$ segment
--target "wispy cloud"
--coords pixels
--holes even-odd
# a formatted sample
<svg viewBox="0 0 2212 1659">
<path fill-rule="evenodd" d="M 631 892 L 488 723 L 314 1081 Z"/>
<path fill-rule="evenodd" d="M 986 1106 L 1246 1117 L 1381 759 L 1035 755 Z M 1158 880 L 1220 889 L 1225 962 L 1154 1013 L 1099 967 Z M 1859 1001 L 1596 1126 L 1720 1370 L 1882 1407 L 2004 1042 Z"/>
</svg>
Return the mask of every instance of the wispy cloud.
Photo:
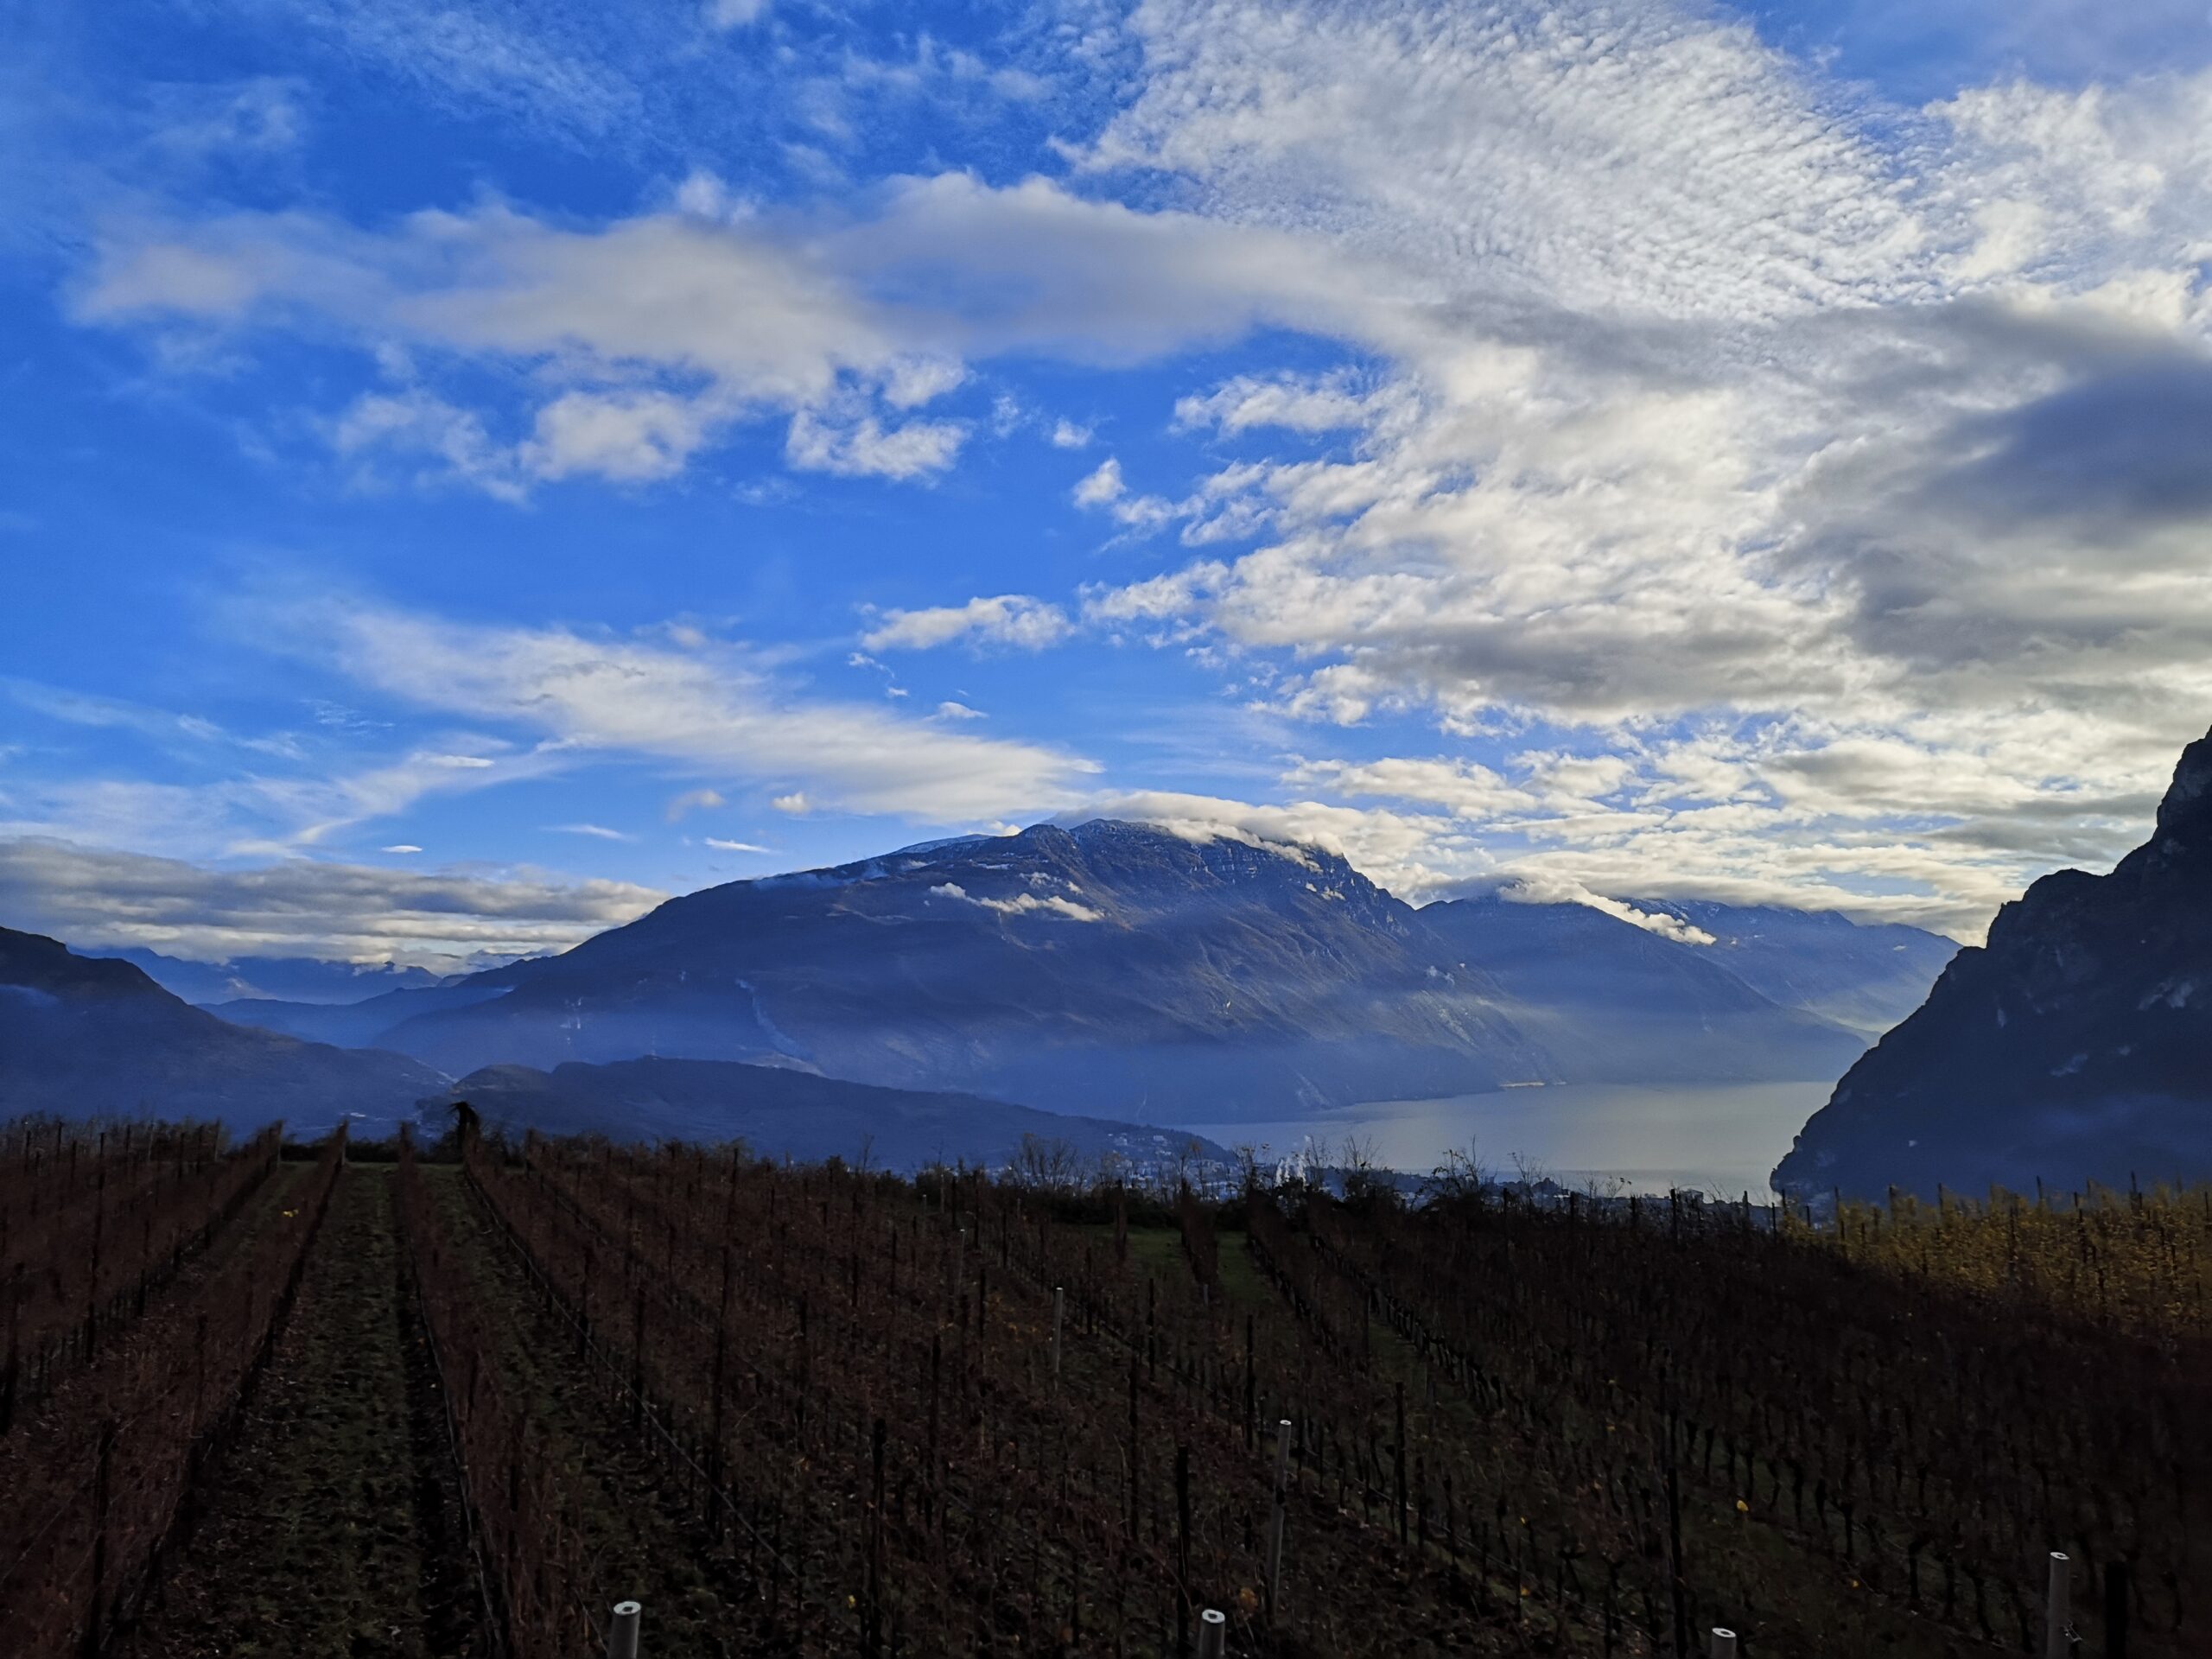
<svg viewBox="0 0 2212 1659">
<path fill-rule="evenodd" d="M 557 628 L 462 625 L 372 605 L 275 599 L 265 607 L 323 645 L 337 664 L 369 690 L 448 715 L 514 728 L 538 752 L 568 762 L 646 758 L 678 760 L 715 779 L 707 788 L 779 786 L 807 806 L 961 822 L 1056 806 L 1096 765 L 1077 756 L 1030 742 L 974 735 L 872 706 L 812 698 L 735 648 L 672 649 Z"/>
<path fill-rule="evenodd" d="M 1058 643 L 1068 635 L 1071 625 L 1060 607 L 1026 594 L 1005 594 L 972 599 L 963 606 L 886 611 L 861 639 L 868 650 L 929 649 L 959 641 L 1037 651 Z"/>
</svg>

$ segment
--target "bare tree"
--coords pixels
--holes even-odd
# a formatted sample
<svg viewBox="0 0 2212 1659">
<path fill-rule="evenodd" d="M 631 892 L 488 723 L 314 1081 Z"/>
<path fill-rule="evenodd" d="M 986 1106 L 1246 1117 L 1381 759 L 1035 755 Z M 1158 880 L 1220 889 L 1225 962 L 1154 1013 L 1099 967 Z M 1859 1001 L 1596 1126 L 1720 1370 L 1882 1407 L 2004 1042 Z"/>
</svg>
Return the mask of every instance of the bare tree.
<svg viewBox="0 0 2212 1659">
<path fill-rule="evenodd" d="M 1078 1187 L 1082 1160 L 1075 1147 L 1063 1137 L 1044 1137 L 1025 1131 L 1008 1166 L 1007 1176 L 1015 1185 L 1038 1191 L 1056 1193 L 1071 1193 Z"/>
<path fill-rule="evenodd" d="M 1471 1136 L 1465 1152 L 1455 1147 L 1446 1149 L 1440 1162 L 1431 1172 L 1423 1189 L 1423 1200 L 1480 1205 L 1496 1183 L 1496 1171 L 1481 1162 L 1477 1141 Z"/>
<path fill-rule="evenodd" d="M 1359 1207 L 1397 1203 L 1397 1189 L 1379 1166 L 1374 1138 L 1347 1133 L 1343 1141 L 1340 1153 L 1344 1202 Z"/>
</svg>

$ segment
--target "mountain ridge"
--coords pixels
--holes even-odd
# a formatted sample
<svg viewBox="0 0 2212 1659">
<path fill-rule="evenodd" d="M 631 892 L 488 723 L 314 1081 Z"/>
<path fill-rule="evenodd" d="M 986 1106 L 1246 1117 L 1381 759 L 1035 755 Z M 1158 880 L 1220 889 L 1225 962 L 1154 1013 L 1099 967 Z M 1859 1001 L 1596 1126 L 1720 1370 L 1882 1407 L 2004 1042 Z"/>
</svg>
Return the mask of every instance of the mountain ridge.
<svg viewBox="0 0 2212 1659">
<path fill-rule="evenodd" d="M 1865 1045 L 1863 1031 L 1777 1003 L 1734 974 L 1717 950 L 1671 942 L 1581 905 L 1414 910 L 1326 849 L 1103 819 L 998 836 L 951 836 L 835 866 L 725 884 L 678 898 L 560 957 L 510 964 L 439 988 L 392 992 L 341 1010 L 292 1004 L 226 1004 L 215 1011 L 301 1035 L 396 1046 L 456 1075 L 494 1063 L 545 1067 L 656 1055 L 792 1065 L 887 1087 L 965 1090 L 1058 1110 L 1208 1120 L 1483 1090 L 1517 1082 L 1798 1080 L 1837 1076 Z M 1478 913 L 1514 938 L 1548 932 L 1605 961 L 1591 985 L 1538 985 L 1498 939 L 1466 937 L 1456 918 Z"/>
<path fill-rule="evenodd" d="M 1191 838 L 1108 819 L 1067 829 L 1053 824 L 701 890 L 554 957 L 477 977 L 502 988 L 498 999 L 412 1017 L 384 1039 L 453 1073 L 497 1062 L 608 1061 L 650 1052 L 737 1060 L 780 1052 L 832 1074 L 887 1086 L 956 1090 L 1109 1116 L 1222 1117 L 1406 1094 L 1466 1093 L 1549 1074 L 1548 1058 L 1498 1014 L 1480 985 L 1442 985 L 1417 914 L 1332 853 Z"/>
<path fill-rule="evenodd" d="M 1712 947 L 1671 939 L 1594 907 L 1576 903 L 1531 904 L 1494 894 L 1426 906 L 1419 914 L 1500 986 L 1507 1016 L 1553 1051 L 1572 1081 L 1666 1084 L 1795 1081 L 1839 1075 L 1866 1047 L 1863 1033 L 1802 1009 L 1782 1006 L 1739 977 Z"/>
<path fill-rule="evenodd" d="M 1993 1181 L 2022 1190 L 2041 1179 L 2067 1190 L 2093 1179 L 2116 1185 L 2202 1173 L 2212 1159 L 2212 734 L 2183 751 L 2150 838 L 2103 875 L 2070 868 L 2044 876 L 1998 912 L 1983 946 L 1961 949 L 1918 1011 L 1888 1033 L 1844 1076 L 1827 1105 L 1813 1116 L 1774 1174 L 1777 1186 L 1805 1198 L 1832 1192 L 1878 1198 L 1891 1185 L 1932 1198 L 1936 1185 L 1977 1193 Z"/>
</svg>

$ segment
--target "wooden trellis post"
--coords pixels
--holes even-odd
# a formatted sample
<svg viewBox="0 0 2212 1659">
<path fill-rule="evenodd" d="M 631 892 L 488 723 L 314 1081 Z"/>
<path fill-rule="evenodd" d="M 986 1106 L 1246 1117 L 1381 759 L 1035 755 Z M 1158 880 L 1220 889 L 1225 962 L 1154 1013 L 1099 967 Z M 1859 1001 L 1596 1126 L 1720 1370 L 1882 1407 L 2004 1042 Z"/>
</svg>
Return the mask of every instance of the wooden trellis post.
<svg viewBox="0 0 2212 1659">
<path fill-rule="evenodd" d="M 607 1659 L 639 1659 L 641 1604 L 635 1600 L 626 1600 L 614 1605 L 609 1626 L 607 1651 Z"/>
<path fill-rule="evenodd" d="M 1288 1419 L 1279 1420 L 1272 1507 L 1267 1560 L 1268 1613 L 1271 1622 L 1281 1618 L 1281 1576 L 1287 1517 L 1285 1497 L 1292 1421 Z"/>
<path fill-rule="evenodd" d="M 2044 1659 L 2068 1659 L 2070 1649 L 2070 1560 L 2064 1552 L 2052 1551 L 2049 1556 Z"/>
</svg>

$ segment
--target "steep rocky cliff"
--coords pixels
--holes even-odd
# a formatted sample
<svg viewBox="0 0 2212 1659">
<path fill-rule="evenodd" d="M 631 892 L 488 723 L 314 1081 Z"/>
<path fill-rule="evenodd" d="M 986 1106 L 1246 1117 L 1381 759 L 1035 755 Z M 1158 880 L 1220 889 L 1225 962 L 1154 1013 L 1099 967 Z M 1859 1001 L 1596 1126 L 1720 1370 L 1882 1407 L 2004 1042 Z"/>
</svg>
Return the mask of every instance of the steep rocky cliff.
<svg viewBox="0 0 2212 1659">
<path fill-rule="evenodd" d="M 1853 1065 L 1775 1173 L 1778 1187 L 1808 1196 L 1832 1192 L 1879 1197 L 1891 1184 L 1931 1197 L 1937 1184 L 1977 1194 L 1993 1181 L 2025 1191 L 2037 1179 L 2059 1188 L 2212 1175 L 2212 735 L 2184 751 L 2149 839 L 2105 876 L 2069 869 L 2044 877 L 1999 913 L 1984 947 L 1961 950 L 1921 1007 Z"/>
</svg>

